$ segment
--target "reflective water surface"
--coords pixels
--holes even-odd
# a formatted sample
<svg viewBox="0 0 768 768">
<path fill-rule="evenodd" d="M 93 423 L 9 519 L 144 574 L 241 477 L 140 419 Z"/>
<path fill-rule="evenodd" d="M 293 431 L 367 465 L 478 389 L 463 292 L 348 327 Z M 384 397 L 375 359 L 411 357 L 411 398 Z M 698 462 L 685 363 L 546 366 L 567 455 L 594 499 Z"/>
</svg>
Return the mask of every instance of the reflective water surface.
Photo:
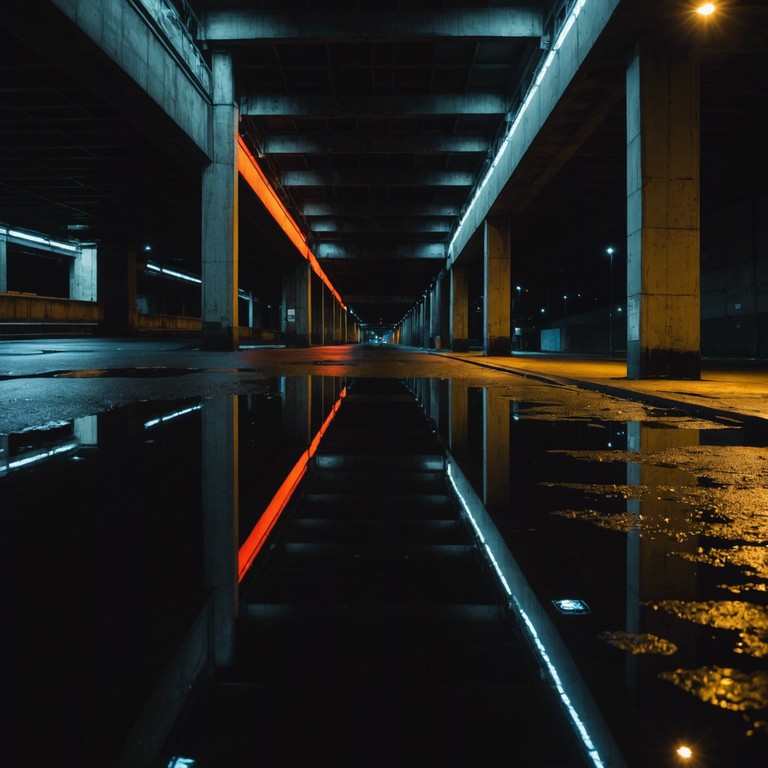
<svg viewBox="0 0 768 768">
<path fill-rule="evenodd" d="M 573 731 L 553 759 L 586 765 L 671 766 L 762 765 L 768 752 L 768 453 L 763 436 L 728 423 L 702 422 L 677 412 L 650 411 L 627 418 L 617 400 L 596 411 L 594 399 L 584 398 L 584 410 L 561 404 L 555 387 L 540 401 L 522 400 L 515 384 L 475 387 L 459 380 L 404 379 L 401 397 L 417 400 L 446 456 L 421 469 L 453 492 L 469 538 L 448 538 L 455 524 L 443 519 L 397 522 L 412 537 L 403 557 L 464 558 L 468 543 L 483 563 L 501 609 L 508 613 L 530 653 L 530 670 L 549 689 L 559 728 Z M 289 516 L 297 503 L 336 504 L 317 484 L 320 467 L 345 483 L 364 507 L 371 475 L 326 449 L 355 389 L 354 378 L 303 376 L 263 379 L 246 395 L 175 402 L 146 402 L 81 419 L 34 426 L 0 438 L 0 496 L 4 602 L 10 630 L 3 665 L 14 720 L 9 731 L 23 765 L 130 765 L 164 710 L 182 699 L 172 677 L 214 664 L 229 619 L 260 589 Z M 291 568 L 280 572 L 307 602 L 319 592 L 318 583 L 301 585 L 307 558 L 329 557 L 325 533 L 333 524 L 317 513 L 301 522 L 302 543 L 283 547 Z M 444 587 L 446 608 L 472 604 L 476 619 L 485 598 L 461 599 L 478 577 L 463 566 L 451 570 L 456 582 Z M 508 755 L 480 751 L 486 764 L 553 765 L 511 741 Z M 379 516 L 358 525 L 371 540 L 392 535 Z M 377 455 L 359 425 L 352 452 Z M 494 654 L 489 677 L 506 675 L 502 654 Z M 391 485 L 408 484 L 404 466 L 390 471 Z M 197 743 L 189 736 L 173 742 L 174 754 Z M 387 569 L 366 576 L 378 591 L 381 573 L 400 578 Z M 211 650 L 199 655 L 200 637 L 210 638 Z M 402 453 L 414 438 L 402 432 Z"/>
</svg>

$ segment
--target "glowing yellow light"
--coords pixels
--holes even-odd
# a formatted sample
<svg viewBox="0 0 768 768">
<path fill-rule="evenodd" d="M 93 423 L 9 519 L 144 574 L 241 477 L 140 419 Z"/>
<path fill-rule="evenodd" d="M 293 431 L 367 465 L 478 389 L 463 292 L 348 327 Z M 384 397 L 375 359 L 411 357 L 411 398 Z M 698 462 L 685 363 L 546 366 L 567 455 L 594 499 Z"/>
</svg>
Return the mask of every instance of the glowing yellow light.
<svg viewBox="0 0 768 768">
<path fill-rule="evenodd" d="M 692 751 L 689 747 L 685 746 L 680 746 L 676 751 L 679 756 L 684 759 L 690 759 L 693 755 Z"/>
<path fill-rule="evenodd" d="M 697 13 L 703 16 L 707 16 L 712 14 L 715 10 L 715 5 L 712 3 L 706 3 L 696 9 Z"/>
</svg>

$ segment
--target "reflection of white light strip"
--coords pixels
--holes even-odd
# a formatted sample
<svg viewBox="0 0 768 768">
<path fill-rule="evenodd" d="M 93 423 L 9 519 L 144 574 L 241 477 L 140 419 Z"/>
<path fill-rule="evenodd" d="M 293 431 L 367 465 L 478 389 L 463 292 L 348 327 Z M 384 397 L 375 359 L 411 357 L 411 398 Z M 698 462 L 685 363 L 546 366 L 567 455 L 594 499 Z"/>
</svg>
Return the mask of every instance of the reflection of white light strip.
<svg viewBox="0 0 768 768">
<path fill-rule="evenodd" d="M 2 233 L 8 236 L 26 241 L 73 252 L 78 250 L 77 246 L 71 244 L 55 241 L 47 237 L 27 233 L 16 230 L 2 228 Z"/>
<path fill-rule="evenodd" d="M 596 768 L 604 768 L 604 764 L 598 753 L 584 724 L 566 694 L 561 680 L 556 668 L 549 657 L 545 647 L 541 641 L 535 627 L 517 599 L 513 598 L 516 608 L 523 620 L 538 651 L 548 670 L 557 691 L 582 741 L 587 749 L 589 755 Z"/>
<path fill-rule="evenodd" d="M 167 415 L 150 420 L 144 424 L 144 428 L 150 428 L 158 424 L 167 422 L 187 414 L 201 409 L 203 405 L 196 405 Z"/>
<path fill-rule="evenodd" d="M 7 465 L 8 469 L 15 469 L 46 460 L 58 454 L 65 453 L 77 449 L 80 445 L 79 441 L 66 444 L 56 447 L 46 451 L 29 456 L 23 457 L 14 461 L 10 461 Z"/>
<path fill-rule="evenodd" d="M 585 4 L 587 0 L 577 0 L 546 57 L 537 72 L 534 81 L 527 92 L 514 118 L 490 167 L 476 189 L 468 206 L 461 218 L 448 247 L 449 254 L 460 233 L 464 224 L 472 211 L 480 195 L 490 179 L 506 151 L 516 130 L 529 106 L 534 96 L 555 59 L 556 54 L 561 47 Z"/>
<path fill-rule="evenodd" d="M 153 262 L 147 261 L 147 269 L 172 277 L 185 281 L 197 284 L 201 284 L 202 282 L 201 278 L 164 267 L 161 266 Z"/>
<path fill-rule="evenodd" d="M 567 711 L 568 715 L 584 745 L 595 768 L 606 768 L 584 724 L 565 691 L 561 679 L 542 642 L 533 624 L 516 597 L 512 595 L 512 591 L 508 582 L 502 571 L 495 555 L 482 533 L 475 518 L 471 513 L 468 503 L 460 492 L 451 470 L 450 460 L 447 464 L 447 474 L 452 487 L 484 548 L 493 567 L 499 579 L 507 594 L 512 597 L 516 608 L 524 622 L 534 644 L 535 650 L 546 666 L 561 700 Z"/>
<path fill-rule="evenodd" d="M 475 532 L 481 543 L 485 544 L 485 539 L 466 501 L 460 492 L 453 477 L 451 469 L 451 463 L 447 462 L 447 474 L 455 493 L 460 501 L 464 510 L 470 521 L 473 527 Z"/>
</svg>

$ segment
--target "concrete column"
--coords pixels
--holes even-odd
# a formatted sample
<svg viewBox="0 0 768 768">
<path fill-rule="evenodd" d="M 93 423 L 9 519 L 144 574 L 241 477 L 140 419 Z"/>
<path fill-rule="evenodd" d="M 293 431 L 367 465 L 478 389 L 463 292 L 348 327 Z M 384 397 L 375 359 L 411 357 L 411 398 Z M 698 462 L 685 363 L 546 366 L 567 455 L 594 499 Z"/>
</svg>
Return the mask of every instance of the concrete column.
<svg viewBox="0 0 768 768">
<path fill-rule="evenodd" d="M 285 338 L 287 346 L 307 347 L 311 345 L 311 269 L 308 262 L 303 261 L 299 263 L 287 265 L 284 270 L 283 287 L 286 326 Z"/>
<path fill-rule="evenodd" d="M 440 347 L 440 310 L 441 300 L 440 281 L 437 280 L 431 291 L 429 296 L 430 304 L 430 331 L 431 347 L 436 349 Z"/>
<path fill-rule="evenodd" d="M 7 276 L 7 241 L 4 237 L 0 237 L 0 293 L 4 293 L 8 291 Z"/>
<path fill-rule="evenodd" d="M 321 345 L 327 345 L 327 334 L 328 320 L 327 315 L 329 307 L 327 292 L 328 293 L 325 284 L 321 282 L 322 287 L 321 296 Z"/>
<path fill-rule="evenodd" d="M 137 274 L 137 258 L 135 250 L 125 245 L 110 243 L 102 243 L 98 249 L 97 294 L 104 307 L 104 323 L 110 332 L 129 332 L 137 327 L 138 320 L 136 284 Z"/>
<path fill-rule="evenodd" d="M 454 265 L 450 271 L 450 303 L 449 324 L 450 341 L 452 352 L 465 352 L 469 351 L 468 328 L 469 310 L 468 291 L 468 276 L 465 268 Z"/>
<path fill-rule="evenodd" d="M 97 249 L 95 245 L 82 247 L 70 265 L 70 288 L 69 299 L 96 302 L 98 297 L 97 292 Z"/>
<path fill-rule="evenodd" d="M 343 311 L 339 303 L 334 299 L 332 300 L 334 313 L 333 336 L 333 343 L 337 344 L 341 343 L 342 333 L 342 313 Z"/>
<path fill-rule="evenodd" d="M 439 278 L 440 293 L 439 312 L 439 328 L 438 332 L 441 337 L 441 349 L 450 349 L 450 276 L 449 272 L 443 272 Z"/>
<path fill-rule="evenodd" d="M 207 349 L 236 349 L 238 345 L 238 182 L 237 158 L 238 111 L 234 101 L 234 85 L 231 55 L 215 50 L 211 57 L 213 86 L 213 98 L 211 132 L 211 162 L 203 172 L 202 195 L 202 293 L 203 347 Z"/>
<path fill-rule="evenodd" d="M 216 666 L 228 666 L 232 661 L 234 653 L 235 621 L 238 611 L 238 552 L 239 490 L 238 465 L 239 453 L 238 430 L 238 402 L 236 396 L 219 396 L 206 401 L 203 408 L 202 496 L 203 502 L 203 547 L 205 588 L 212 592 L 212 605 L 213 613 L 212 630 L 213 658 Z"/>
<path fill-rule="evenodd" d="M 700 243 L 699 234 L 700 206 L 700 164 L 698 58 L 696 51 L 678 40 L 672 43 L 645 40 L 636 46 L 627 70 L 627 294 L 627 375 L 633 379 L 665 377 L 700 379 Z"/>
<path fill-rule="evenodd" d="M 511 356 L 511 241 L 510 220 L 506 217 L 486 218 L 484 225 L 484 356 Z"/>
<path fill-rule="evenodd" d="M 310 273 L 311 295 L 311 313 L 312 317 L 311 328 L 311 341 L 312 345 L 323 345 L 322 298 L 325 287 L 324 283 L 312 273 Z"/>
</svg>

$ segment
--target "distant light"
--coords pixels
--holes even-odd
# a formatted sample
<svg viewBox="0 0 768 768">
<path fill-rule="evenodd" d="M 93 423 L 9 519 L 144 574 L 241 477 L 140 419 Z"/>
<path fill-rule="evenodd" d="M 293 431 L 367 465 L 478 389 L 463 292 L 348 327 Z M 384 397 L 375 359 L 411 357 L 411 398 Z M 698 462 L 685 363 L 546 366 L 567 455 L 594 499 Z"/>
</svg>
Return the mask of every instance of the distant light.
<svg viewBox="0 0 768 768">
<path fill-rule="evenodd" d="M 68 224 L 65 228 L 69 231 L 81 231 L 89 229 L 89 225 L 84 223 L 74 223 L 72 224 Z"/>
<path fill-rule="evenodd" d="M 172 757 L 168 764 L 167 768 L 193 768 L 197 764 L 195 759 L 190 758 L 176 757 Z"/>
<path fill-rule="evenodd" d="M 146 252 L 151 252 L 152 250 L 152 245 L 150 244 L 146 244 L 143 246 L 143 250 Z"/>
<path fill-rule="evenodd" d="M 697 8 L 696 11 L 699 15 L 706 16 L 711 15 L 716 9 L 714 3 L 705 3 L 705 4 Z"/>
<path fill-rule="evenodd" d="M 690 759 L 693 755 L 692 750 L 687 746 L 680 746 L 676 751 L 677 755 L 684 759 Z"/>
<path fill-rule="evenodd" d="M 552 601 L 555 606 L 561 613 L 568 614 L 585 614 L 590 612 L 588 605 L 583 600 L 577 599 L 562 599 Z"/>
<path fill-rule="evenodd" d="M 607 254 L 611 257 L 614 252 L 614 248 L 612 247 L 608 247 L 606 250 Z"/>
</svg>

